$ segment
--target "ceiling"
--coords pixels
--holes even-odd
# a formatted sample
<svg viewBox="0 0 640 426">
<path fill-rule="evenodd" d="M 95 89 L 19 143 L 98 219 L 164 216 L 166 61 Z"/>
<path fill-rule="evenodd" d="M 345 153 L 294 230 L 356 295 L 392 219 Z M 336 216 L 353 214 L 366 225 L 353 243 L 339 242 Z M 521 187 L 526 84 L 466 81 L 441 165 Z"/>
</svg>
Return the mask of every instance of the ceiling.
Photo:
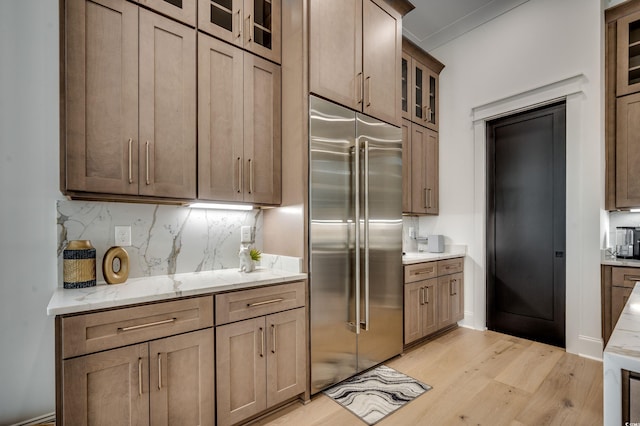
<svg viewBox="0 0 640 426">
<path fill-rule="evenodd" d="M 403 19 L 403 35 L 428 52 L 464 34 L 514 8 L 529 0 L 409 0 L 415 5 L 415 9 L 408 13 Z"/>
</svg>

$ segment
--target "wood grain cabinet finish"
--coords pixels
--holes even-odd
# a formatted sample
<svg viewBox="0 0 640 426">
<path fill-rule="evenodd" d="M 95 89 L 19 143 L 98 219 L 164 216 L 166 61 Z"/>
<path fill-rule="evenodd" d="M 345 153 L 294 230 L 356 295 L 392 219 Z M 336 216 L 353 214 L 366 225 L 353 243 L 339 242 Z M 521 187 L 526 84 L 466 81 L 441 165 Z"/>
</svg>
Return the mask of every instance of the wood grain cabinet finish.
<svg viewBox="0 0 640 426">
<path fill-rule="evenodd" d="M 196 25 L 196 10 L 197 0 L 132 0 L 137 3 L 145 6 L 164 15 L 168 16 L 193 27 Z"/>
<path fill-rule="evenodd" d="M 198 0 L 198 28 L 203 31 L 220 39 L 256 54 L 279 64 L 281 60 L 281 26 L 282 0 Z"/>
<path fill-rule="evenodd" d="M 430 214 L 437 215 L 439 212 L 439 160 L 438 133 L 414 123 L 410 123 L 411 131 L 406 135 L 410 136 L 410 140 L 403 145 L 410 145 L 411 156 L 409 164 L 403 164 L 403 166 L 408 168 L 411 182 L 410 187 L 410 209 L 403 212 L 413 214 Z M 402 191 L 409 191 L 406 187 Z"/>
<path fill-rule="evenodd" d="M 89 424 L 104 425 L 147 425 L 151 424 L 214 425 L 214 409 L 213 328 L 198 331 L 153 341 L 64 360 L 63 406 L 62 425 L 85 425 Z"/>
<path fill-rule="evenodd" d="M 217 415 L 217 424 L 221 426 L 234 424 L 247 419 L 269 408 L 305 392 L 306 386 L 307 345 L 305 334 L 305 308 L 290 310 L 228 324 L 216 327 Z"/>
<path fill-rule="evenodd" d="M 401 57 L 402 53 L 401 36 L 402 23 L 400 15 L 392 8 L 383 2 L 375 0 L 310 0 L 310 36 L 309 43 L 310 91 L 348 107 L 398 126 L 401 124 Z"/>
<path fill-rule="evenodd" d="M 411 197 L 412 193 L 411 164 L 412 153 L 411 148 L 411 122 L 407 119 L 403 117 L 401 126 L 402 132 L 402 161 L 403 165 L 402 170 L 402 211 L 406 213 L 411 212 L 412 206 Z"/>
<path fill-rule="evenodd" d="M 605 346 L 606 345 L 624 308 L 625 305 L 632 292 L 636 282 L 640 281 L 640 268 L 628 267 L 619 267 L 607 265 L 601 265 L 601 287 L 602 333 Z"/>
<path fill-rule="evenodd" d="M 250 54 L 230 45 L 203 34 L 199 34 L 199 75 L 198 79 L 199 99 L 198 126 L 198 199 L 217 201 L 239 201 L 271 205 L 281 203 L 281 75 L 279 66 Z"/>
<path fill-rule="evenodd" d="M 464 294 L 463 269 L 464 257 L 451 259 L 413 264 L 404 265 L 404 344 L 408 345 L 454 325 L 464 318 Z"/>
<path fill-rule="evenodd" d="M 620 208 L 640 206 L 640 171 L 637 166 L 640 161 L 640 93 L 617 98 L 616 126 L 616 206 Z"/>
<path fill-rule="evenodd" d="M 195 199 L 196 166 L 195 111 L 195 30 L 122 0 L 65 0 L 64 75 L 64 138 L 62 150 L 63 193 L 72 192 L 123 195 L 140 195 L 181 199 Z"/>
<path fill-rule="evenodd" d="M 616 53 L 617 58 L 616 91 L 616 96 L 623 96 L 640 91 L 640 11 L 636 11 L 617 20 Z"/>
</svg>

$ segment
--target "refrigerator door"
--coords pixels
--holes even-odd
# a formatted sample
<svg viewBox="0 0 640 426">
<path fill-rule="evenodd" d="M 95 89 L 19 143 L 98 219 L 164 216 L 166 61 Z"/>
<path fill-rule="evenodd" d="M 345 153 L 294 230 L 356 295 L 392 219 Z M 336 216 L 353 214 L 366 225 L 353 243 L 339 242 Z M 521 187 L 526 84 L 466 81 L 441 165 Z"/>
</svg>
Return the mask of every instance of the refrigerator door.
<svg viewBox="0 0 640 426">
<path fill-rule="evenodd" d="M 403 291 L 402 258 L 402 133 L 401 129 L 357 113 L 356 124 L 356 142 L 360 148 L 361 174 L 360 182 L 361 224 L 361 278 L 360 283 L 361 304 L 361 331 L 358 337 L 358 371 L 363 371 L 401 353 L 403 349 Z"/>
<path fill-rule="evenodd" d="M 355 113 L 344 108 L 312 96 L 310 100 L 310 173 L 309 178 L 310 292 L 311 392 L 315 393 L 356 373 L 355 290 L 354 282 L 356 278 L 355 259 L 356 234 L 355 223 L 356 210 L 354 185 L 355 181 Z"/>
</svg>

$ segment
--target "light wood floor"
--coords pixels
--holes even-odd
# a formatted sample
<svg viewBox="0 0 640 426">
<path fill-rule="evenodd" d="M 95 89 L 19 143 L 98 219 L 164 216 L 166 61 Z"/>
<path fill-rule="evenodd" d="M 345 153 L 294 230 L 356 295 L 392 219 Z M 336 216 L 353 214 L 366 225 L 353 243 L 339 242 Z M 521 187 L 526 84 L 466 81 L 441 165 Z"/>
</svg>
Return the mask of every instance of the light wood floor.
<svg viewBox="0 0 640 426">
<path fill-rule="evenodd" d="M 509 425 L 603 425 L 602 392 L 602 363 L 570 354 L 559 348 L 489 331 L 483 332 L 459 328 L 441 337 L 416 348 L 384 364 L 433 386 L 432 389 L 381 421 L 378 425 L 486 425 L 490 426 Z M 332 425 L 364 425 L 359 419 L 326 396 L 319 394 L 307 405 L 295 404 L 258 422 L 259 425 Z"/>
</svg>

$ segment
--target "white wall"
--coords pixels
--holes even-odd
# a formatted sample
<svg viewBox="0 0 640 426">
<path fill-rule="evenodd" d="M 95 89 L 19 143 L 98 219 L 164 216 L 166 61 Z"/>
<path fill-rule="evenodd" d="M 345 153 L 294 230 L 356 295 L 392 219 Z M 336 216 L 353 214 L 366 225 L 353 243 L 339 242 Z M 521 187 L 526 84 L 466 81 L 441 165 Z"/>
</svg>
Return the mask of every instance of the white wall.
<svg viewBox="0 0 640 426">
<path fill-rule="evenodd" d="M 46 307 L 57 282 L 56 235 L 56 199 L 60 198 L 58 187 L 59 118 L 58 51 L 58 0 L 2 0 L 0 6 L 0 165 L 0 343 L 0 424 L 8 424 L 55 411 L 54 380 L 54 350 L 53 319 L 46 316 Z"/>
<path fill-rule="evenodd" d="M 440 79 L 440 216 L 420 218 L 420 234 L 445 234 L 452 244 L 465 244 L 469 246 L 465 277 L 465 323 L 478 329 L 485 326 L 484 304 L 475 303 L 484 299 L 483 271 L 475 276 L 471 271 L 484 263 L 480 252 L 473 247 L 484 247 L 485 243 L 474 225 L 474 201 L 475 151 L 472 117 L 473 108 L 580 74 L 586 77 L 580 101 L 578 136 L 568 143 L 568 200 L 575 201 L 567 221 L 567 265 L 573 265 L 573 273 L 567 275 L 567 302 L 573 309 L 567 309 L 567 347 L 569 351 L 601 358 L 599 258 L 600 236 L 606 227 L 601 222 L 604 185 L 602 91 L 602 12 L 600 2 L 577 0 L 531 0 L 524 4 L 430 53 L 446 65 Z"/>
</svg>

